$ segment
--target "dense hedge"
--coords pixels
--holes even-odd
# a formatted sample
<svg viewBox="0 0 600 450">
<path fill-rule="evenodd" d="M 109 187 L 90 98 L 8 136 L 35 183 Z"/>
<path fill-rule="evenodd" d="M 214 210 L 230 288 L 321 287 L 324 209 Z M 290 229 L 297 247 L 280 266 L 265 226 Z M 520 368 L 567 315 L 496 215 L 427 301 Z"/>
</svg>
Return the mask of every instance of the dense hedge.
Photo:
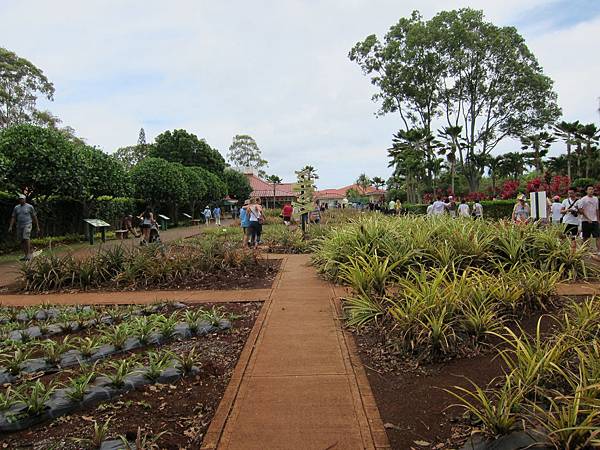
<svg viewBox="0 0 600 450">
<path fill-rule="evenodd" d="M 484 213 L 484 218 L 495 219 L 510 219 L 515 202 L 514 200 L 497 200 L 495 201 L 481 201 Z M 426 214 L 427 208 L 428 205 L 422 204 L 403 204 L 403 208 L 406 212 L 414 214 Z"/>
</svg>

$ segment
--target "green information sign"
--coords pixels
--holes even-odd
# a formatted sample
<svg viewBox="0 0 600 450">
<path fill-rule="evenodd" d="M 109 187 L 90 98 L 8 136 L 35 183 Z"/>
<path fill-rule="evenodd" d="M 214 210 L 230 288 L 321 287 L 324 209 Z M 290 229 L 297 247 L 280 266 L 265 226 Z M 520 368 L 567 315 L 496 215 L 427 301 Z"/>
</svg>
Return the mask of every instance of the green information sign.
<svg viewBox="0 0 600 450">
<path fill-rule="evenodd" d="M 106 222 L 99 219 L 83 219 L 86 224 L 86 234 L 89 239 L 90 245 L 94 244 L 95 231 L 96 227 L 100 229 L 102 242 L 106 242 L 106 229 L 110 227 L 110 224 Z M 91 226 L 92 230 L 89 230 Z"/>
</svg>

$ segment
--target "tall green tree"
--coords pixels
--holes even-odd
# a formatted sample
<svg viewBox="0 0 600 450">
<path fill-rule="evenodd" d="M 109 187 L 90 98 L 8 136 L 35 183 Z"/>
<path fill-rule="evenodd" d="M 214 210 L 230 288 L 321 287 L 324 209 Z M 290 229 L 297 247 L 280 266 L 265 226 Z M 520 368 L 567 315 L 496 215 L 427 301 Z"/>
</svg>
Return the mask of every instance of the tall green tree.
<svg viewBox="0 0 600 450">
<path fill-rule="evenodd" d="M 263 169 L 269 164 L 266 160 L 262 158 L 262 153 L 255 140 L 250 135 L 235 135 L 229 149 L 227 156 L 228 160 L 234 167 L 255 169 L 262 177 L 267 176 Z"/>
<path fill-rule="evenodd" d="M 410 129 L 407 131 L 401 130 L 393 136 L 392 142 L 393 146 L 387 151 L 390 158 L 389 167 L 394 167 L 393 178 L 404 181 L 404 189 L 407 194 L 407 201 L 410 203 L 416 203 L 420 202 L 420 198 L 419 191 L 425 178 L 425 162 L 424 153 L 428 151 L 427 148 L 430 135 L 425 129 Z"/>
<path fill-rule="evenodd" d="M 317 169 L 310 165 L 306 165 L 299 171 L 307 171 L 308 175 L 308 177 L 314 181 L 315 180 L 319 178 L 318 174 L 317 173 Z"/>
<path fill-rule="evenodd" d="M 439 131 L 439 135 L 446 141 L 445 145 L 439 145 L 439 153 L 445 156 L 450 167 L 451 183 L 451 189 L 454 194 L 455 190 L 455 182 L 457 159 L 457 151 L 462 148 L 461 133 L 462 135 L 462 126 L 446 126 Z M 462 160 L 461 164 L 465 162 Z"/>
<path fill-rule="evenodd" d="M 530 150 L 530 157 L 536 170 L 539 174 L 543 174 L 543 165 L 542 158 L 547 155 L 548 151 L 552 144 L 556 139 L 553 135 L 543 130 L 542 132 L 521 137 L 522 150 Z"/>
<path fill-rule="evenodd" d="M 572 179 L 571 165 L 571 161 L 572 145 L 577 144 L 577 134 L 580 125 L 579 121 L 571 122 L 562 121 L 554 126 L 554 130 L 555 136 L 556 136 L 565 142 L 567 151 L 566 156 L 567 172 L 567 176 Z"/>
<path fill-rule="evenodd" d="M 501 155 L 498 167 L 498 172 L 500 176 L 512 178 L 514 180 L 518 180 L 522 176 L 525 169 L 525 160 L 523 154 L 520 152 L 508 152 Z"/>
<path fill-rule="evenodd" d="M 590 171 L 594 158 L 594 151 L 600 140 L 600 129 L 593 123 L 579 126 L 577 133 L 579 138 L 585 150 L 586 159 L 585 172 L 585 176 L 587 179 L 590 175 Z"/>
<path fill-rule="evenodd" d="M 193 134 L 181 129 L 171 131 L 166 131 L 157 136 L 154 144 L 150 151 L 150 156 L 155 157 L 162 158 L 168 161 L 181 163 L 186 166 L 197 166 L 202 167 L 213 173 L 221 174 L 225 167 L 225 161 L 218 151 L 212 148 L 202 139 Z"/>
<path fill-rule="evenodd" d="M 54 123 L 54 116 L 47 112 L 38 110 L 35 103 L 40 96 L 52 100 L 54 93 L 54 87 L 41 70 L 29 61 L 4 48 L 0 48 L 0 128 L 25 123 L 33 123 L 41 125 L 48 125 Z"/>
<path fill-rule="evenodd" d="M 206 183 L 209 181 L 208 171 L 200 167 L 190 166 L 183 166 L 182 171 L 185 180 L 186 188 L 186 198 L 190 207 L 190 213 L 192 217 L 195 217 L 195 213 L 199 205 L 206 200 L 208 193 L 208 188 Z"/>
<path fill-rule="evenodd" d="M 416 126 L 430 132 L 432 120 L 440 115 L 449 127 L 463 126 L 462 137 L 466 145 L 458 150 L 462 170 L 469 183 L 470 191 L 477 191 L 485 166 L 485 157 L 505 138 L 522 136 L 554 122 L 560 115 L 552 80 L 543 74 L 543 70 L 514 27 L 499 27 L 484 20 L 483 12 L 466 8 L 458 10 L 441 12 L 428 21 L 424 21 L 418 12 L 400 20 L 385 36 L 381 43 L 376 36 L 370 36 L 350 50 L 350 59 L 356 61 L 379 89 L 374 99 L 382 104 L 380 113 L 399 112 L 404 131 Z"/>
</svg>

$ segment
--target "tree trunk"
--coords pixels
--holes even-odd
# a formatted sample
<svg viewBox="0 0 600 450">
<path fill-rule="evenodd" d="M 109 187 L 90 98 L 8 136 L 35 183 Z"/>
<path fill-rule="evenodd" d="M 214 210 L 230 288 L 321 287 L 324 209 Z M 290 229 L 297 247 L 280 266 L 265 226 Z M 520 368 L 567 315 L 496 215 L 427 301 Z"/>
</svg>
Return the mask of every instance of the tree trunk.
<svg viewBox="0 0 600 450">
<path fill-rule="evenodd" d="M 588 142 L 586 145 L 586 154 L 587 154 L 585 170 L 585 177 L 588 178 L 591 164 L 592 153 L 591 150 L 591 146 Z"/>
<path fill-rule="evenodd" d="M 570 142 L 567 142 L 567 174 L 570 180 L 572 180 L 571 173 L 571 146 Z"/>
<path fill-rule="evenodd" d="M 455 162 L 452 162 L 451 165 L 451 187 L 452 193 L 454 196 L 455 190 Z"/>
</svg>

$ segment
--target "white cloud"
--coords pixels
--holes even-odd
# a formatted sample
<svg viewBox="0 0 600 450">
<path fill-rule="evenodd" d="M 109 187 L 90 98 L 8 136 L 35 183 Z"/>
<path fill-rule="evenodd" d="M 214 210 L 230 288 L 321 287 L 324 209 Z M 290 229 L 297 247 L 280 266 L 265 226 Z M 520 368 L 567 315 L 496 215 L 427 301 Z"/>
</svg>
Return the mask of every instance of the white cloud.
<svg viewBox="0 0 600 450">
<path fill-rule="evenodd" d="M 225 154 L 234 133 L 248 133 L 255 137 L 269 162 L 271 171 L 290 180 L 294 170 L 308 163 L 319 168 L 321 187 L 349 184 L 363 171 L 371 176 L 388 174 L 386 150 L 398 125 L 397 117 L 374 118 L 373 113 L 378 107 L 370 101 L 373 87 L 346 55 L 353 44 L 371 33 L 381 35 L 401 17 L 418 8 L 427 18 L 441 9 L 468 6 L 485 9 L 488 19 L 506 25 L 520 15 L 548 2 L 543 0 L 467 1 L 416 0 L 400 1 L 335 0 L 325 1 L 230 1 L 226 2 L 172 1 L 12 1 L 0 5 L 3 24 L 0 34 L 2 45 L 33 61 L 56 85 L 56 100 L 48 107 L 89 141 L 109 151 L 135 142 L 139 128 L 144 125 L 149 138 L 167 129 L 184 128 L 199 135 Z M 598 77 L 598 63 L 592 56 L 600 31 L 600 23 L 596 21 L 550 33 L 538 30 L 527 39 L 546 70 L 554 78 L 567 119 L 594 120 L 595 99 L 599 94 L 594 82 Z"/>
</svg>

